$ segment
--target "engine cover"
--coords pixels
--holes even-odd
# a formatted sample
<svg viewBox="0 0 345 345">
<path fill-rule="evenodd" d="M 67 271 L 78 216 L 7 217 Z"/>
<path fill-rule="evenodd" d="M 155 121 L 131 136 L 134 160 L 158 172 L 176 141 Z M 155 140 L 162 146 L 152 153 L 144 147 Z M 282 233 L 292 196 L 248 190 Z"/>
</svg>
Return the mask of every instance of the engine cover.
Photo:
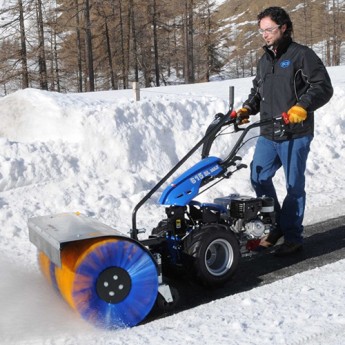
<svg viewBox="0 0 345 345">
<path fill-rule="evenodd" d="M 259 220 L 254 220 L 245 224 L 245 232 L 249 237 L 258 238 L 262 237 L 266 229 L 265 223 L 264 225 L 263 222 Z"/>
<path fill-rule="evenodd" d="M 244 196 L 240 196 L 231 200 L 230 209 L 230 216 L 235 219 L 242 219 L 246 222 L 247 222 L 256 218 L 258 214 L 262 207 L 262 199 L 254 198 Z"/>
</svg>

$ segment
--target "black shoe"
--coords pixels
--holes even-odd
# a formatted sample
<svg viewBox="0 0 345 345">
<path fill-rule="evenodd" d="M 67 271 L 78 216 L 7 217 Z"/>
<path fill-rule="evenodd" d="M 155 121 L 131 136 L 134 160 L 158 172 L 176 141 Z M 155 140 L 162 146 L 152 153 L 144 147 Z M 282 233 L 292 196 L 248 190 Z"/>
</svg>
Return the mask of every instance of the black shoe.
<svg viewBox="0 0 345 345">
<path fill-rule="evenodd" d="M 302 250 L 303 249 L 303 245 L 300 243 L 284 242 L 274 253 L 275 256 L 281 257 L 290 255 L 298 252 Z"/>
<path fill-rule="evenodd" d="M 272 230 L 265 239 L 265 241 L 271 245 L 271 246 L 275 245 L 278 241 L 279 239 L 283 237 L 283 233 L 278 230 Z"/>
</svg>

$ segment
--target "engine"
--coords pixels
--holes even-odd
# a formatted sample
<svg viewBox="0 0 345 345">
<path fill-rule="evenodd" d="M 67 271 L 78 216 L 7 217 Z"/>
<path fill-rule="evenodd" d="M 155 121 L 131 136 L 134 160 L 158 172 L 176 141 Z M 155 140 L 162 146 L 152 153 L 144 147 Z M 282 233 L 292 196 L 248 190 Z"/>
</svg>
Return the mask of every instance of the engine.
<svg viewBox="0 0 345 345">
<path fill-rule="evenodd" d="M 232 221 L 232 230 L 236 233 L 241 233 L 252 239 L 256 239 L 261 238 L 264 234 L 269 232 L 275 223 L 274 200 L 269 197 L 254 198 L 247 196 L 231 195 L 227 197 L 215 199 L 215 203 L 225 206 Z"/>
<path fill-rule="evenodd" d="M 187 206 L 171 206 L 166 208 L 166 212 L 167 218 L 160 221 L 157 227 L 152 230 L 152 237 L 158 237 L 166 239 L 163 243 L 151 249 L 161 254 L 163 258 L 168 258 L 170 263 L 177 264 L 182 261 L 182 254 L 185 248 L 188 244 L 189 239 L 193 237 L 193 233 L 197 232 L 206 227 L 213 225 L 227 229 L 235 234 L 240 245 L 241 253 L 245 255 L 253 250 L 259 243 L 261 238 L 270 231 L 275 223 L 274 200 L 268 197 L 255 198 L 247 196 L 232 195 L 215 199 L 213 203 L 206 204 L 193 201 Z"/>
</svg>

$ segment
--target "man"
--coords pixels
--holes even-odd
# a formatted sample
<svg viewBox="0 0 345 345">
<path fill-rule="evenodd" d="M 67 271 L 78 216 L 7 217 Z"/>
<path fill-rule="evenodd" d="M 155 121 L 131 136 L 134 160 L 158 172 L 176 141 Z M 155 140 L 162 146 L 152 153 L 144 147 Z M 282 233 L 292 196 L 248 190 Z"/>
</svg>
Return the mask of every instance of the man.
<svg viewBox="0 0 345 345">
<path fill-rule="evenodd" d="M 285 240 L 274 253 L 278 256 L 285 256 L 296 252 L 302 249 L 303 220 L 306 200 L 305 185 L 305 173 L 307 158 L 309 152 L 314 130 L 314 111 L 328 102 L 332 96 L 333 90 L 329 76 L 323 63 L 313 50 L 297 43 L 292 40 L 293 25 L 287 12 L 279 7 L 269 7 L 258 15 L 259 31 L 266 43 L 264 47 L 265 53 L 258 62 L 257 71 L 249 97 L 243 104 L 242 108 L 237 111 L 237 115 L 243 119 L 260 112 L 261 119 L 276 117 L 287 111 L 289 123 L 283 136 L 277 134 L 273 124 L 262 127 L 256 146 L 251 167 L 251 183 L 258 197 L 265 195 L 274 198 L 277 217 L 276 226 L 270 234 L 260 242 L 259 250 L 275 245 L 282 236 Z M 285 174 L 287 194 L 281 206 L 280 206 L 272 180 L 276 172 L 282 166 Z"/>
</svg>

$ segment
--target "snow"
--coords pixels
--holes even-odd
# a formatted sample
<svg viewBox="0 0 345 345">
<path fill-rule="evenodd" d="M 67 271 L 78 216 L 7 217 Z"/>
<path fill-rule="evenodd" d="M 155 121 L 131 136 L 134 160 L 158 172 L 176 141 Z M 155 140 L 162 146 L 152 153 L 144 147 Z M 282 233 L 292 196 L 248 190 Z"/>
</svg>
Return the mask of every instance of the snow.
<svg viewBox="0 0 345 345">
<path fill-rule="evenodd" d="M 182 312 L 129 329 L 106 331 L 98 329 L 82 320 L 57 296 L 38 270 L 36 249 L 28 239 L 27 219 L 36 216 L 79 211 L 127 234 L 131 226 L 131 210 L 166 172 L 193 147 L 201 137 L 216 112 L 227 112 L 229 86 L 235 86 L 235 109 L 246 99 L 251 85 L 251 78 L 201 84 L 173 86 L 141 90 L 141 101 L 135 103 L 132 90 L 111 91 L 80 94 L 61 94 L 31 89 L 21 90 L 0 99 L 1 118 L 0 135 L 0 273 L 0 299 L 1 304 L 0 323 L 1 344 L 153 344 L 253 344 L 298 344 L 329 345 L 342 344 L 345 326 L 345 314 L 343 306 L 345 297 L 344 260 L 289 277 L 282 280 L 211 302 Z M 307 204 L 305 225 L 343 215 L 345 210 L 345 172 L 343 168 L 345 155 L 345 66 L 328 68 L 334 87 L 334 95 L 330 102 L 316 112 L 316 129 L 307 168 Z M 211 201 L 216 197 L 234 193 L 253 195 L 248 179 L 248 169 L 243 169 L 230 179 L 221 183 L 199 198 Z M 157 205 L 158 194 L 138 211 L 138 227 L 151 230 L 164 215 L 164 209 Z M 220 137 L 211 153 L 225 157 L 236 137 L 235 135 Z M 255 143 L 255 137 L 241 150 L 244 164 L 250 163 Z M 284 196 L 284 179 L 282 173 L 278 173 L 275 179 L 280 199 Z M 199 151 L 186 166 L 195 162 L 200 158 Z"/>
</svg>

